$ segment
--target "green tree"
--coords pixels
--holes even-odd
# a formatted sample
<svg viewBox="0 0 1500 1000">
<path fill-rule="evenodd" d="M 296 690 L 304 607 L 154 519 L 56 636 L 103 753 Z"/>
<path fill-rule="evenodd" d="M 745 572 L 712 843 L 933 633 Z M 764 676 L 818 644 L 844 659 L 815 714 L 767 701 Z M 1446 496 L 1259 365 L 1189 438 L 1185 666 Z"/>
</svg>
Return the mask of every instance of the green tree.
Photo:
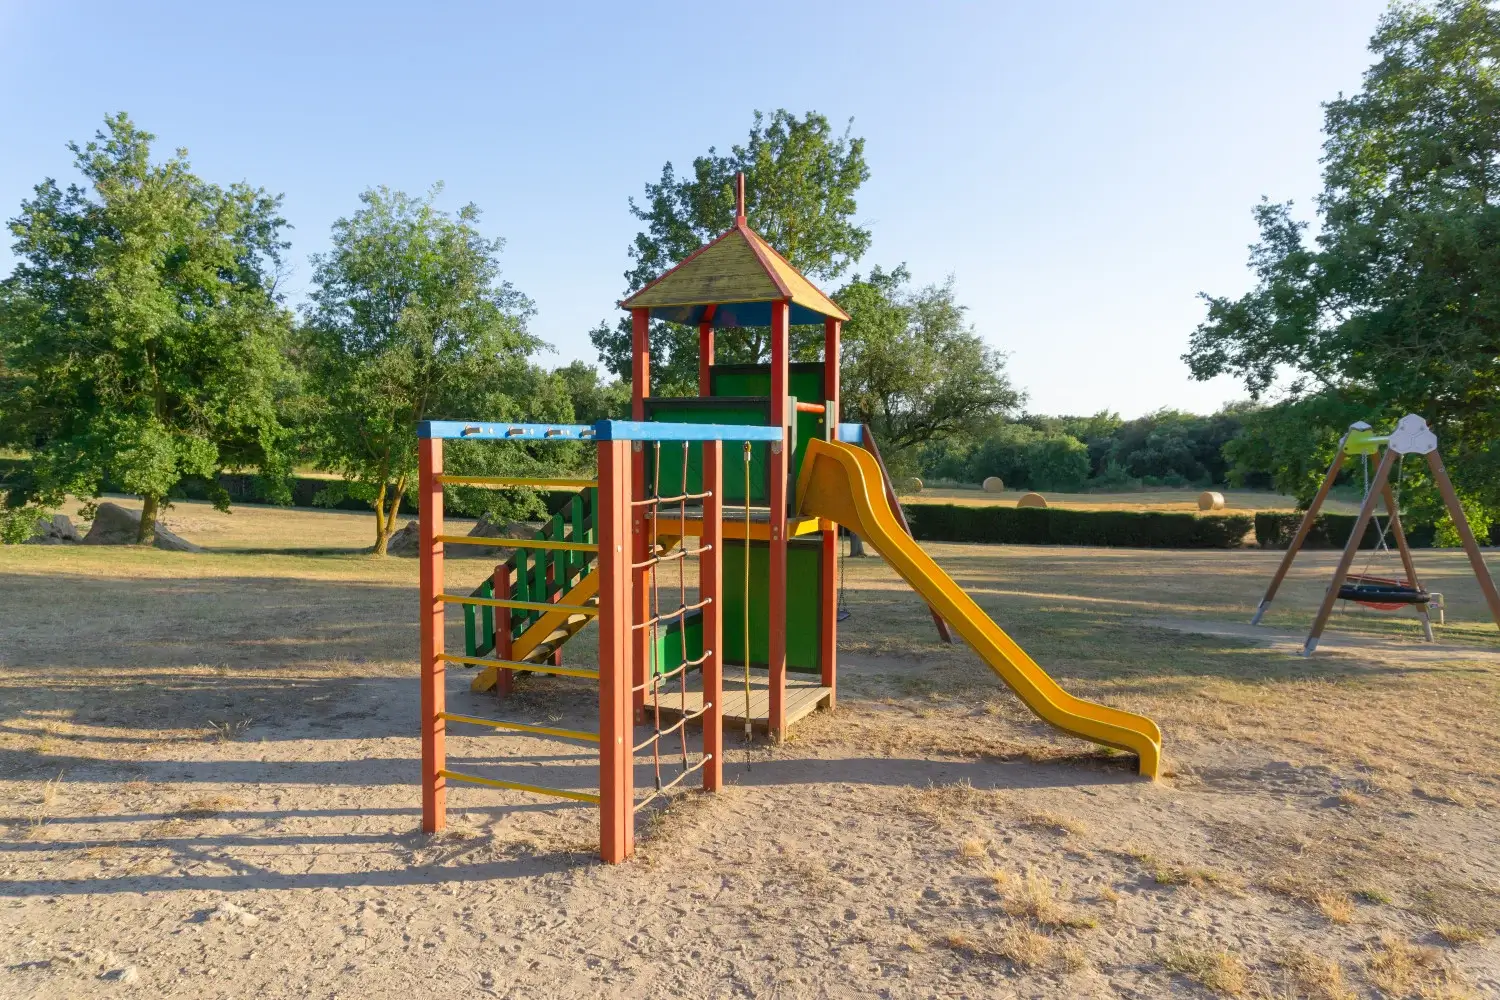
<svg viewBox="0 0 1500 1000">
<path fill-rule="evenodd" d="M 1436 429 L 1459 484 L 1500 505 L 1500 485 L 1493 445 L 1500 432 L 1500 229 L 1500 12 L 1483 0 L 1441 0 L 1432 4 L 1397 3 L 1381 20 L 1369 47 L 1376 57 L 1358 93 L 1325 104 L 1324 189 L 1318 201 L 1319 231 L 1310 244 L 1290 205 L 1263 202 L 1255 211 L 1261 235 L 1249 258 L 1259 283 L 1242 298 L 1207 297 L 1208 317 L 1195 331 L 1185 360 L 1199 380 L 1227 373 L 1241 378 L 1256 398 L 1286 378 L 1291 398 L 1324 395 L 1334 413 L 1354 409 L 1376 425 L 1407 411 L 1423 414 Z"/>
<path fill-rule="evenodd" d="M 150 161 L 152 136 L 120 112 L 87 145 L 69 144 L 88 187 L 44 181 L 9 224 L 18 264 L 0 287 L 1 425 L 5 442 L 32 453 L 29 480 L 6 497 L 9 505 L 55 506 L 67 494 L 95 498 L 107 487 L 141 495 L 144 500 L 139 542 L 152 542 L 161 502 L 185 475 L 212 477 L 227 466 L 257 465 L 278 476 L 286 471 L 274 403 L 286 372 L 281 353 L 290 318 L 280 303 L 275 281 L 284 248 L 279 198 L 240 183 L 222 189 L 193 174 L 184 149 L 161 164 Z"/>
<path fill-rule="evenodd" d="M 871 240 L 870 232 L 853 221 L 856 191 L 870 175 L 864 157 L 864 139 L 851 136 L 852 120 L 840 135 L 824 116 L 810 111 L 800 118 L 782 108 L 768 116 L 756 111 L 747 141 L 722 155 L 713 148 L 693 161 L 691 176 L 679 178 L 672 163 L 667 162 L 657 183 L 646 185 L 643 203 L 630 199 L 630 212 L 647 227 L 637 234 L 630 249 L 631 269 L 624 274 L 630 295 L 733 225 L 735 206 L 734 179 L 738 172 L 746 173 L 747 222 L 794 266 L 814 281 L 835 281 L 863 256 Z M 697 393 L 697 330 L 654 321 L 650 334 L 653 392 L 662 395 Z M 628 316 L 613 323 L 603 322 L 590 333 L 604 367 L 628 382 L 631 370 L 631 330 Z M 720 330 L 716 342 L 716 356 L 723 362 L 751 363 L 769 360 L 768 329 Z M 801 356 L 820 350 L 822 330 L 793 330 L 794 350 Z"/>
<path fill-rule="evenodd" d="M 542 344 L 525 329 L 533 304 L 500 275 L 498 260 L 504 240 L 484 238 L 476 228 L 480 213 L 472 203 L 449 215 L 434 205 L 440 186 L 421 199 L 382 187 L 361 194 L 362 209 L 333 225 L 330 251 L 314 257 L 313 290 L 305 310 L 309 387 L 317 406 L 310 418 L 313 456 L 326 468 L 343 474 L 342 491 L 369 502 L 375 513 L 375 553 L 384 554 L 403 496 L 413 487 L 417 468 L 415 426 L 420 419 L 571 420 L 571 408 L 561 381 L 542 372 L 527 360 Z M 548 455 L 501 443 L 458 442 L 448 450 L 455 470 L 528 469 L 546 461 Z M 480 502 L 460 492 L 460 501 Z"/>
<path fill-rule="evenodd" d="M 628 384 L 617 379 L 606 382 L 593 364 L 580 360 L 556 369 L 554 374 L 560 379 L 570 400 L 575 420 L 581 423 L 592 423 L 601 419 L 630 419 L 631 390 Z"/>
<path fill-rule="evenodd" d="M 974 436 L 1021 402 L 1024 395 L 1013 387 L 1005 370 L 1003 355 L 987 346 L 967 321 L 964 307 L 956 302 L 952 282 L 912 290 L 904 266 L 888 272 L 877 267 L 866 279 L 858 275 L 835 296 L 850 315 L 842 337 L 841 380 L 843 419 L 870 425 L 889 461 L 896 465 L 915 464 L 920 446 L 935 439 Z"/>
</svg>

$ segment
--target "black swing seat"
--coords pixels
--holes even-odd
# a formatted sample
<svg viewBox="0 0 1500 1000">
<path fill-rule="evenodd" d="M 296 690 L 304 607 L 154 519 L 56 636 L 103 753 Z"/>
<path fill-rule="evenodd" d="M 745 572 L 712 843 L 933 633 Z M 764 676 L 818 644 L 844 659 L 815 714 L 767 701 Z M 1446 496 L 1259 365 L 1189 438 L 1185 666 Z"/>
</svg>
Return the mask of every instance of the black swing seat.
<svg viewBox="0 0 1500 1000">
<path fill-rule="evenodd" d="M 1339 599 L 1365 603 L 1384 604 L 1424 605 L 1431 602 L 1430 592 L 1410 586 L 1406 581 L 1380 577 L 1364 576 L 1349 576 L 1340 588 Z"/>
</svg>

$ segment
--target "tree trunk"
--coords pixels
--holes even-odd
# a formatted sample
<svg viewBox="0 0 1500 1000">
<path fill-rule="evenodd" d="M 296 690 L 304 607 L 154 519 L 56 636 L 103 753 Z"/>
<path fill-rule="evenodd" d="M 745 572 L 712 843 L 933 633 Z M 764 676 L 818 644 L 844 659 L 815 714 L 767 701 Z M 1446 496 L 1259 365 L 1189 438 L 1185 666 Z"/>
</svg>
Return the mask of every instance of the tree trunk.
<svg viewBox="0 0 1500 1000">
<path fill-rule="evenodd" d="M 855 558 L 861 558 L 868 557 L 868 553 L 866 552 L 861 538 L 855 533 L 849 530 L 850 546 L 849 556 Z"/>
<path fill-rule="evenodd" d="M 374 502 L 376 529 L 376 537 L 373 554 L 383 556 L 387 554 L 387 547 L 390 534 L 385 509 L 386 485 L 382 482 Z"/>
<path fill-rule="evenodd" d="M 136 544 L 149 545 L 154 543 L 155 528 L 160 504 L 160 498 L 153 495 L 144 495 L 143 500 L 142 514 Z"/>
</svg>

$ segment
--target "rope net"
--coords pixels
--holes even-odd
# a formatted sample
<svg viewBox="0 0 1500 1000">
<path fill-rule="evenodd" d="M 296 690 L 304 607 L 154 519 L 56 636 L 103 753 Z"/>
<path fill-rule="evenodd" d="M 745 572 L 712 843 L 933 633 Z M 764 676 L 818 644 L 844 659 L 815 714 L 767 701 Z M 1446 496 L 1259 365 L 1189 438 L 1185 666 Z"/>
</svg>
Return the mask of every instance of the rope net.
<svg viewBox="0 0 1500 1000">
<path fill-rule="evenodd" d="M 689 743 L 688 725 L 708 713 L 723 692 L 703 690 L 701 669 L 695 689 L 689 683 L 690 675 L 716 652 L 705 647 L 707 638 L 700 625 L 699 651 L 694 657 L 688 631 L 711 601 L 689 587 L 688 560 L 693 559 L 701 568 L 702 556 L 712 549 L 700 541 L 694 549 L 687 546 L 690 503 L 700 504 L 712 495 L 708 492 L 692 492 L 689 486 L 689 442 L 683 441 L 677 455 L 666 456 L 679 474 L 672 494 L 662 494 L 663 442 L 652 442 L 653 462 L 647 498 L 632 502 L 643 511 L 650 528 L 646 559 L 632 567 L 645 572 L 649 597 L 647 618 L 631 627 L 647 631 L 646 679 L 632 688 L 632 695 L 643 695 L 645 721 L 652 733 L 632 747 L 632 756 L 650 751 L 653 780 L 648 792 L 633 805 L 636 812 L 667 793 L 712 760 L 698 740 L 696 748 Z M 661 535 L 662 512 L 673 507 L 680 535 Z M 663 571 L 671 578 L 666 583 L 667 596 L 663 596 Z M 664 725 L 664 712 L 676 720 Z"/>
</svg>

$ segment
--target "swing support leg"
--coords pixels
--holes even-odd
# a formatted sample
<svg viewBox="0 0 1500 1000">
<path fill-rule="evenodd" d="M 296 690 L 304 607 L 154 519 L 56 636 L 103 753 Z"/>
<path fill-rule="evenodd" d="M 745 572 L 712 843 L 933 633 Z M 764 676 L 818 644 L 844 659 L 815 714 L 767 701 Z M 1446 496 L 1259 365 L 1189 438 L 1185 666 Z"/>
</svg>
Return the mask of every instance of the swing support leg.
<svg viewBox="0 0 1500 1000">
<path fill-rule="evenodd" d="M 1303 657 L 1310 657 L 1316 646 L 1338 599 L 1339 592 L 1347 577 L 1374 511 L 1375 505 L 1388 487 L 1389 476 L 1398 454 L 1388 447 L 1384 452 L 1347 543 L 1343 551 L 1331 582 L 1325 594 L 1302 651 Z"/>
<path fill-rule="evenodd" d="M 1381 493 L 1388 515 L 1388 525 L 1395 538 L 1407 581 L 1412 588 L 1418 590 L 1422 589 L 1406 536 L 1400 520 L 1395 497 L 1391 486 L 1387 483 Z M 1426 641 L 1435 642 L 1428 606 L 1423 604 L 1415 606 L 1421 621 Z"/>
<path fill-rule="evenodd" d="M 1486 566 L 1474 535 L 1464 514 L 1461 504 L 1437 450 L 1427 453 L 1427 461 L 1460 539 L 1496 624 L 1500 628 L 1500 596 Z"/>
<path fill-rule="evenodd" d="M 1297 532 L 1287 549 L 1281 562 L 1251 620 L 1252 625 L 1258 624 L 1274 598 L 1317 517 L 1324 502 L 1339 473 L 1344 458 L 1345 436 L 1340 442 L 1336 453 L 1325 477 L 1302 520 Z"/>
</svg>

